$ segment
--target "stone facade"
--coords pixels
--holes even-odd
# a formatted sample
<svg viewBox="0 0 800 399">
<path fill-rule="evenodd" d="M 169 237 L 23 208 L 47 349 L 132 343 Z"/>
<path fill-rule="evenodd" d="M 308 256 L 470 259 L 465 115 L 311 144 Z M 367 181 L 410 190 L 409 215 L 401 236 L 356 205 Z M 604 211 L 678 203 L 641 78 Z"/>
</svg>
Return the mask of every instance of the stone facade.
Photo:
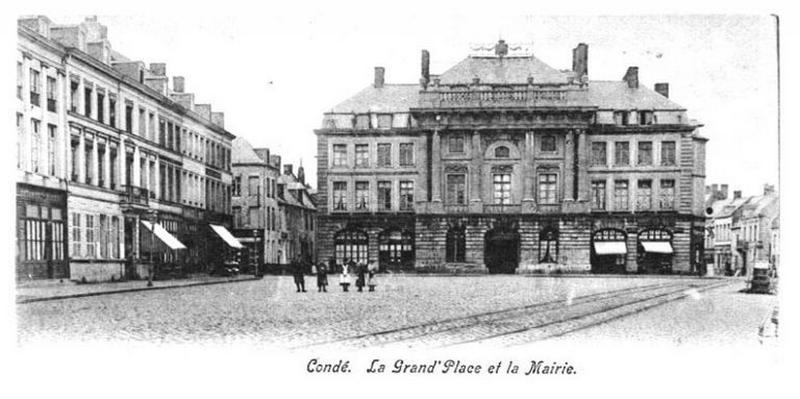
<svg viewBox="0 0 800 399">
<path fill-rule="evenodd" d="M 322 128 L 318 130 L 318 204 L 319 216 L 318 255 L 377 262 L 383 269 L 452 270 L 505 273 L 548 272 L 695 273 L 702 261 L 705 221 L 703 217 L 706 139 L 698 134 L 699 124 L 688 119 L 684 108 L 666 98 L 669 86 L 659 83 L 657 93 L 639 85 L 638 68 L 630 67 L 620 82 L 588 80 L 588 47 L 581 43 L 573 52 L 573 71 L 558 71 L 529 54 L 510 54 L 501 40 L 494 54 L 473 54 L 440 75 L 429 74 L 429 52 L 423 51 L 420 85 L 385 84 L 385 69 L 377 67 L 373 84 L 325 114 Z"/>
<path fill-rule="evenodd" d="M 63 208 L 41 207 L 36 218 L 32 207 L 24 206 L 26 214 L 20 216 L 18 267 L 24 269 L 30 258 L 47 258 L 48 270 L 69 270 L 35 275 L 39 277 L 68 277 L 74 280 L 95 281 L 145 277 L 155 262 L 161 270 L 206 271 L 221 263 L 226 245 L 210 230 L 209 223 L 230 227 L 231 141 L 235 137 L 222 126 L 223 117 L 210 112 L 205 116 L 195 108 L 193 95 L 184 92 L 184 78 L 178 77 L 171 91 L 165 64 L 132 61 L 111 50 L 106 28 L 92 17 L 77 25 L 54 25 L 46 16 L 20 18 L 18 30 L 18 90 L 19 120 L 18 176 L 20 199 L 27 185 L 60 191 L 65 198 Z M 170 249 L 145 228 L 141 222 L 157 222 L 187 248 Z M 57 223 L 63 233 L 56 234 L 54 227 Z M 56 247 L 63 248 L 58 256 L 54 255 Z M 22 270 L 17 276 L 33 275 Z"/>
</svg>

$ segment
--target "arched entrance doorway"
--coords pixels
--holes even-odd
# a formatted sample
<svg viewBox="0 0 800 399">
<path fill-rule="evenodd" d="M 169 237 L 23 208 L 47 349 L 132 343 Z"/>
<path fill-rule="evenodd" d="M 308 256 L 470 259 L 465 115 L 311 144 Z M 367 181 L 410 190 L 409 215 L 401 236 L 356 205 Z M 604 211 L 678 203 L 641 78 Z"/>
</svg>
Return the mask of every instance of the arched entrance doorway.
<svg viewBox="0 0 800 399">
<path fill-rule="evenodd" d="M 519 250 L 520 236 L 516 231 L 506 228 L 496 228 L 487 232 L 485 236 L 485 244 L 484 257 L 485 263 L 490 273 L 495 274 L 503 273 L 506 274 L 511 274 L 515 273 L 519 262 Z"/>
<path fill-rule="evenodd" d="M 626 239 L 627 235 L 623 230 L 608 228 L 598 230 L 592 234 L 592 247 L 590 260 L 592 273 L 626 273 L 625 261 L 627 252 Z"/>
<path fill-rule="evenodd" d="M 334 235 L 335 255 L 336 263 L 340 265 L 347 261 L 352 260 L 357 263 L 360 262 L 366 263 L 368 259 L 368 237 L 366 232 L 356 229 L 346 229 L 338 232 Z"/>
<path fill-rule="evenodd" d="M 670 274 L 672 270 L 673 251 L 672 244 L 672 233 L 664 229 L 647 229 L 642 231 L 638 234 L 637 257 L 638 273 L 661 274 Z"/>
<path fill-rule="evenodd" d="M 383 232 L 379 236 L 379 268 L 382 270 L 413 270 L 414 256 L 413 237 L 411 233 L 399 230 L 388 230 Z"/>
</svg>

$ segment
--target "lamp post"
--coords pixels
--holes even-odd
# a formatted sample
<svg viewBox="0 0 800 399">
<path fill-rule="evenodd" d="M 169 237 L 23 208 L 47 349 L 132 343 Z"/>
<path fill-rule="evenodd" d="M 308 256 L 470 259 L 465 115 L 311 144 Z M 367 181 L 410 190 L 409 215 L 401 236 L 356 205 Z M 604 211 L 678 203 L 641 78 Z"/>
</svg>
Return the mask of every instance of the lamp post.
<svg viewBox="0 0 800 399">
<path fill-rule="evenodd" d="M 148 277 L 147 287 L 153 287 L 153 280 L 155 269 L 154 256 L 153 258 L 155 232 L 157 221 L 157 211 L 151 210 L 147 212 L 150 217 L 151 225 L 150 244 L 149 253 L 150 263 Z"/>
<path fill-rule="evenodd" d="M 259 270 L 260 259 L 261 259 L 259 248 L 263 248 L 263 242 L 259 242 L 258 237 L 258 232 L 257 228 L 252 230 L 253 238 L 253 242 L 255 243 L 254 247 L 257 256 L 255 257 L 254 266 L 254 277 L 260 277 Z M 253 257 L 250 258 L 253 259 Z"/>
</svg>

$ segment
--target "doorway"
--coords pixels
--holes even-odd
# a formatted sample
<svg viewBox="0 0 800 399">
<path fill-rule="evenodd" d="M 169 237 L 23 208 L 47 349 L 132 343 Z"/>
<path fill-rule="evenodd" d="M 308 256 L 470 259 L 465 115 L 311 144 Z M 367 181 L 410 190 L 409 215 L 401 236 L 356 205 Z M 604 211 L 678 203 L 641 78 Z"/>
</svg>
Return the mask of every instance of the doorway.
<svg viewBox="0 0 800 399">
<path fill-rule="evenodd" d="M 490 274 L 514 274 L 519 264 L 519 249 L 520 239 L 519 235 L 516 231 L 505 229 L 493 229 L 486 233 L 485 240 L 485 262 Z"/>
</svg>

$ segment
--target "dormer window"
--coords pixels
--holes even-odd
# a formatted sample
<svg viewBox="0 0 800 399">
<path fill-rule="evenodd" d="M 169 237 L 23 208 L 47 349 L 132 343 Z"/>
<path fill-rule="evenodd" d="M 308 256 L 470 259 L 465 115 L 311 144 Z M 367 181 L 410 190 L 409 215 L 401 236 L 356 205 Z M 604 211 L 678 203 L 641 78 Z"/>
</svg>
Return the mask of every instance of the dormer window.
<svg viewBox="0 0 800 399">
<path fill-rule="evenodd" d="M 369 114 L 360 114 L 356 116 L 355 121 L 355 128 L 358 129 L 369 129 L 370 127 L 370 118 Z"/>
<path fill-rule="evenodd" d="M 508 147 L 502 146 L 500 146 L 495 149 L 494 154 L 496 158 L 508 158 L 510 152 Z"/>
<path fill-rule="evenodd" d="M 654 123 L 654 118 L 653 111 L 639 111 L 639 124 L 642 125 L 650 125 Z"/>
<path fill-rule="evenodd" d="M 379 114 L 377 117 L 377 125 L 378 129 L 390 129 L 392 126 L 392 114 Z"/>
<path fill-rule="evenodd" d="M 628 125 L 629 123 L 629 118 L 630 112 L 626 111 L 615 111 L 614 114 L 614 120 L 615 124 L 620 125 Z"/>
</svg>

